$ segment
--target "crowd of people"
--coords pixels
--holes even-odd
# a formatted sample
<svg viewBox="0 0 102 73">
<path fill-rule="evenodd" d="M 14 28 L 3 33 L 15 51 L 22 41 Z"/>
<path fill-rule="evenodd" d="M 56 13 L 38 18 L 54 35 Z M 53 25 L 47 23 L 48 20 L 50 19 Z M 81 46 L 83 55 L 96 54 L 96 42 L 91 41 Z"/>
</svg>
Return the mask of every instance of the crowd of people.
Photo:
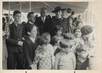
<svg viewBox="0 0 102 73">
<path fill-rule="evenodd" d="M 92 40 L 94 40 L 93 35 L 93 30 L 92 26 L 88 25 L 83 25 L 80 16 L 74 17 L 75 13 L 71 8 L 65 9 L 67 8 L 61 8 L 60 6 L 56 6 L 52 12 L 53 13 L 56 15 L 54 16 L 47 15 L 47 8 L 45 7 L 41 8 L 39 17 L 34 15 L 34 12 L 29 12 L 27 16 L 28 21 L 26 22 L 21 22 L 21 17 L 22 15 L 20 11 L 19 10 L 15 10 L 13 13 L 13 19 L 14 19 L 13 23 L 9 24 L 8 27 L 9 32 L 7 34 L 6 29 L 7 31 L 6 26 L 5 19 L 3 19 L 3 61 L 3 67 L 6 69 L 34 69 L 41 70 L 39 69 L 46 70 L 80 70 L 93 69 L 93 61 L 94 55 L 92 51 L 93 51 L 93 47 Z M 65 15 L 66 11 L 68 16 Z"/>
</svg>

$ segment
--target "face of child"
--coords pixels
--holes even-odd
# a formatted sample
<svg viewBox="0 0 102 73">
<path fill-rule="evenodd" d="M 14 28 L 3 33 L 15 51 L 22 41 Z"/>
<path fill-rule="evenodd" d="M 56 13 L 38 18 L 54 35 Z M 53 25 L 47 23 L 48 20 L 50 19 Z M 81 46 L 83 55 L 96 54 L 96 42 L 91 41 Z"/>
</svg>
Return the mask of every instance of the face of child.
<svg viewBox="0 0 102 73">
<path fill-rule="evenodd" d="M 75 32 L 75 37 L 80 38 L 81 37 L 81 33 L 80 29 L 77 29 Z"/>
<path fill-rule="evenodd" d="M 43 41 L 46 45 L 47 44 L 49 43 L 51 39 L 49 38 L 51 38 L 50 35 L 46 35 L 48 36 L 45 36 Z"/>
<path fill-rule="evenodd" d="M 71 45 L 67 45 L 67 47 L 66 48 L 62 48 L 64 52 L 68 53 L 72 51 L 71 50 L 72 46 Z"/>
<path fill-rule="evenodd" d="M 87 58 L 88 54 L 87 51 L 80 51 L 82 52 L 78 52 L 78 56 L 79 56 L 84 59 Z"/>
<path fill-rule="evenodd" d="M 68 53 L 72 51 L 73 51 L 74 41 L 72 40 L 67 40 L 66 38 L 66 45 L 68 45 L 64 48 L 63 48 L 66 53 Z"/>
<path fill-rule="evenodd" d="M 57 35 L 61 35 L 62 33 L 61 29 L 60 31 L 59 29 L 57 32 Z"/>
</svg>

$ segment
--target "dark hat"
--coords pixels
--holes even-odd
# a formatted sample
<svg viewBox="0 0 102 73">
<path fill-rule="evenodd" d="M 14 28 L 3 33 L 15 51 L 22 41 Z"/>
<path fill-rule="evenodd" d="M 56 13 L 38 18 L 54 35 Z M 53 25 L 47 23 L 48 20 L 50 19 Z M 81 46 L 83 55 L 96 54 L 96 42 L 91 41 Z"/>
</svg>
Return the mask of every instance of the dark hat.
<svg viewBox="0 0 102 73">
<path fill-rule="evenodd" d="M 59 11 L 66 10 L 65 8 L 63 9 L 59 6 L 57 6 L 57 8 L 56 6 L 52 12 L 54 13 Z"/>
</svg>

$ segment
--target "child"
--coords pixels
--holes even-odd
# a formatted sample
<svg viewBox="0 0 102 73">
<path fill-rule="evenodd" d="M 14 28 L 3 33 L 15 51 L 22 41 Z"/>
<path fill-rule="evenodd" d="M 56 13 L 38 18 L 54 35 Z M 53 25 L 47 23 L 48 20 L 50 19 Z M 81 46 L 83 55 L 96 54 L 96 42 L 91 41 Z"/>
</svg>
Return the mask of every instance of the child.
<svg viewBox="0 0 102 73">
<path fill-rule="evenodd" d="M 67 39 L 69 42 L 70 43 L 66 42 L 72 46 L 71 49 L 71 51 L 75 53 L 75 50 L 77 46 L 77 44 L 75 40 L 75 36 L 71 33 L 68 33 L 64 34 L 64 39 Z"/>
<path fill-rule="evenodd" d="M 31 64 L 33 70 L 34 69 L 42 69 L 45 70 L 43 69 L 49 70 L 53 68 L 54 62 L 54 57 L 53 53 L 54 55 L 54 50 L 51 44 L 50 43 L 50 38 L 51 38 L 49 33 L 45 33 L 43 34 L 42 35 L 42 44 L 38 46 L 35 52 L 35 56 L 32 66 Z"/>
<path fill-rule="evenodd" d="M 89 63 L 90 69 L 94 69 L 95 67 L 95 63 L 94 58 L 95 60 L 94 55 L 95 57 L 94 53 L 95 55 L 95 50 L 94 45 L 95 47 L 94 40 L 95 42 L 94 37 L 94 31 L 92 27 L 93 26 L 88 25 L 84 25 L 81 29 L 82 35 L 83 41 L 84 39 L 84 45 L 85 45 L 89 55 L 88 58 L 89 56 Z"/>
<path fill-rule="evenodd" d="M 82 43 L 83 45 L 84 43 L 84 42 L 81 35 L 82 35 L 81 31 L 78 27 L 77 29 L 75 29 L 73 33 L 74 33 L 75 38 L 74 39 L 76 47 L 75 49 L 75 53 L 76 53 L 76 49 L 78 49 Z"/>
<path fill-rule="evenodd" d="M 56 35 L 52 38 L 52 42 L 55 52 L 54 54 L 58 53 L 60 51 L 59 48 L 59 42 L 63 39 L 62 32 L 62 28 L 60 26 L 56 31 Z"/>
<path fill-rule="evenodd" d="M 25 69 L 31 69 L 31 66 L 29 66 L 33 63 L 34 55 L 36 53 L 34 53 L 37 46 L 36 40 L 37 32 L 37 27 L 35 26 L 33 26 L 30 32 L 30 35 L 25 38 L 24 42 L 24 46 L 23 47 L 24 51 L 25 63 Z"/>
<path fill-rule="evenodd" d="M 61 50 L 60 52 L 55 55 L 55 64 L 54 68 L 57 70 L 74 70 L 76 65 L 76 61 L 74 53 L 71 51 L 72 47 L 71 49 L 72 46 L 68 40 L 67 39 L 63 39 L 60 44 Z"/>
<path fill-rule="evenodd" d="M 87 50 L 83 49 L 86 48 L 81 45 L 80 49 L 77 49 L 77 54 L 76 67 L 77 70 L 84 70 L 88 69 L 89 65 L 88 53 Z"/>
</svg>

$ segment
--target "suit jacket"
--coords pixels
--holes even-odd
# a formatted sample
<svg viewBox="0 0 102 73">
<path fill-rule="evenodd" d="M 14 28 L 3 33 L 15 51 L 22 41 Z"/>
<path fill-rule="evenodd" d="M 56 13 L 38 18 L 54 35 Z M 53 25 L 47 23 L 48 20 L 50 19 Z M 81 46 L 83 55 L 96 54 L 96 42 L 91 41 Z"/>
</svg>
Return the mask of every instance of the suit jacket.
<svg viewBox="0 0 102 73">
<path fill-rule="evenodd" d="M 17 26 L 13 23 L 9 25 L 9 27 L 10 33 L 9 31 L 10 34 L 8 39 L 7 40 L 7 44 L 8 52 L 14 52 L 12 53 L 17 52 L 22 52 L 23 51 L 19 45 L 18 46 L 18 41 L 21 41 L 23 36 L 22 32 L 23 34 L 23 25 L 21 24 L 17 25 Z"/>
<path fill-rule="evenodd" d="M 52 30 L 52 24 L 51 17 L 50 16 L 46 16 L 44 23 L 41 18 L 42 17 L 37 18 L 35 22 L 35 23 L 38 27 L 40 35 L 41 34 L 45 32 L 49 32 L 49 34 Z"/>
</svg>

